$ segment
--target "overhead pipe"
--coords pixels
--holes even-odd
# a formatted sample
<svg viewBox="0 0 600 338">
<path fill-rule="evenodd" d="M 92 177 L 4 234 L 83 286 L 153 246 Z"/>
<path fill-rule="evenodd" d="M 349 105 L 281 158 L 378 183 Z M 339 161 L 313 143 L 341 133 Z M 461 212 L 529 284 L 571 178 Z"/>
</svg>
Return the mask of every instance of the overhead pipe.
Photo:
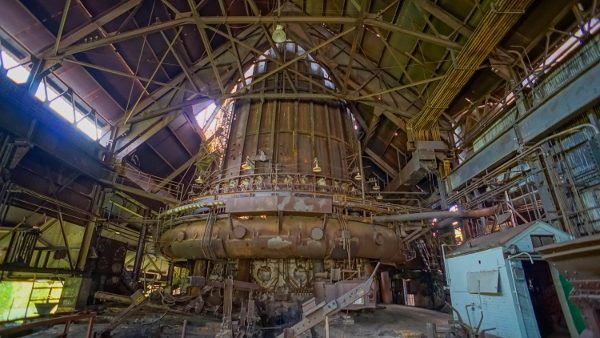
<svg viewBox="0 0 600 338">
<path fill-rule="evenodd" d="M 417 213 L 405 214 L 391 215 L 373 216 L 373 222 L 393 222 L 395 221 L 400 222 L 415 221 L 438 218 L 436 219 L 455 218 L 476 218 L 494 215 L 498 207 L 497 205 L 493 207 L 474 210 L 460 210 L 455 212 L 449 211 L 436 211 Z"/>
</svg>

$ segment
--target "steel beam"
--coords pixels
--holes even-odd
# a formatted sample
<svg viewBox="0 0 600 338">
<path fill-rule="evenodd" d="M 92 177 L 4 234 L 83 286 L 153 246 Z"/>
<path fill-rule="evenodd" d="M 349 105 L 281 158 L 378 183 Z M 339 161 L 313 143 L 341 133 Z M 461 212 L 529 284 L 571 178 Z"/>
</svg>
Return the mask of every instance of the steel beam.
<svg viewBox="0 0 600 338">
<path fill-rule="evenodd" d="M 180 27 L 174 37 L 168 45 L 167 49 L 159 61 L 150 77 L 150 81 L 152 81 L 161 67 L 166 58 L 172 50 L 173 45 L 178 38 L 182 30 Z M 126 124 L 129 119 L 135 111 L 138 105 L 142 99 L 150 84 L 150 82 L 147 82 L 131 109 L 125 114 L 125 118 L 122 124 Z"/>
<path fill-rule="evenodd" d="M 432 130 L 432 125 L 437 125 L 437 120 L 440 116 L 477 70 L 482 63 L 496 47 L 496 46 L 522 15 L 532 1 L 528 0 L 500 0 L 491 4 L 492 8 L 487 8 L 484 12 L 481 22 L 455 58 L 453 64 L 446 73 L 444 80 L 440 82 L 430 94 L 424 107 L 419 114 L 412 118 L 407 128 L 409 140 L 424 139 L 430 139 L 436 137 Z"/>
<path fill-rule="evenodd" d="M 397 91 L 405 89 L 424 84 L 441 80 L 446 76 L 444 76 L 444 75 L 425 79 L 407 84 L 404 84 L 396 87 L 390 88 L 387 89 L 376 93 L 372 93 L 358 97 L 357 100 L 365 99 L 368 98 L 381 95 L 388 93 Z"/>
<path fill-rule="evenodd" d="M 198 31 L 200 35 L 206 54 L 210 62 L 211 67 L 220 90 L 221 94 L 225 93 L 223 82 L 220 75 L 219 71 L 215 62 L 211 44 L 206 33 L 205 28 L 206 24 L 203 23 L 201 18 L 196 8 L 196 4 L 195 0 L 188 0 L 188 4 L 190 8 L 192 15 Z"/>
<path fill-rule="evenodd" d="M 70 167 L 95 180 L 111 181 L 114 177 L 114 172 L 102 163 L 103 150 L 98 144 L 90 139 L 85 139 L 81 132 L 58 116 L 50 111 L 44 104 L 34 99 L 23 89 L 5 78 L 0 78 L 0 124 L 0 128 L 20 138 L 25 139 Z"/>
<path fill-rule="evenodd" d="M 153 125 L 148 129 L 144 130 L 139 134 L 135 135 L 135 138 L 131 140 L 131 142 L 124 147 L 120 149 L 116 152 L 116 158 L 121 159 L 132 152 L 140 145 L 146 141 L 151 137 L 170 123 L 178 116 L 179 112 L 177 111 L 171 111 L 158 122 Z"/>
<path fill-rule="evenodd" d="M 59 48 L 59 54 L 61 57 L 87 51 L 93 49 L 131 39 L 137 37 L 154 33 L 183 25 L 198 24 L 204 27 L 207 25 L 242 24 L 251 25 L 259 25 L 280 23 L 287 24 L 297 23 L 298 24 L 335 24 L 356 26 L 357 21 L 362 21 L 366 25 L 379 28 L 388 31 L 403 34 L 414 37 L 420 40 L 452 49 L 461 50 L 461 45 L 448 39 L 438 37 L 425 33 L 403 28 L 376 18 L 366 18 L 366 19 L 343 16 L 226 16 L 201 16 L 194 17 L 193 13 L 190 12 L 186 13 L 182 13 L 175 19 L 143 27 L 129 31 L 111 35 L 101 39 L 64 48 Z M 52 54 L 45 54 L 44 58 L 52 58 Z"/>
<path fill-rule="evenodd" d="M 207 30 L 208 29 L 226 38 L 231 42 L 232 46 L 237 44 L 259 55 L 263 55 L 265 51 L 260 51 L 255 47 L 248 44 L 242 41 L 211 26 L 207 26 Z M 292 68 L 287 67 L 285 71 L 289 71 L 304 79 L 320 88 L 325 92 L 334 93 L 334 91 L 326 87 L 323 83 L 319 82 L 312 78 Z M 270 35 L 266 37 L 277 55 L 279 55 L 278 58 L 273 59 L 266 55 L 265 54 L 265 59 L 274 63 L 280 66 L 283 64 L 279 53 L 275 45 L 271 41 Z M 261 26 L 261 29 L 265 30 L 266 34 L 269 34 L 263 26 Z M 288 79 L 291 85 L 293 85 L 288 75 Z M 245 82 L 242 82 L 243 86 L 245 86 Z"/>
<path fill-rule="evenodd" d="M 382 158 L 379 155 L 369 148 L 364 148 L 364 150 L 365 154 L 369 156 L 373 162 L 387 173 L 390 177 L 395 178 L 399 172 L 393 168 Z"/>
<path fill-rule="evenodd" d="M 413 0 L 420 8 L 426 11 L 450 27 L 466 37 L 470 37 L 473 32 L 473 30 L 453 15 L 429 0 Z"/>
<path fill-rule="evenodd" d="M 517 134 L 522 138 L 523 142 L 531 142 L 549 133 L 569 118 L 591 106 L 599 100 L 600 96 L 600 65 L 597 61 L 593 66 L 584 71 L 577 77 L 569 82 L 559 91 L 553 94 L 543 102 L 536 107 L 509 129 L 477 153 L 463 163 L 449 175 L 448 179 L 451 189 L 457 189 L 470 179 L 483 172 L 492 169 L 499 164 L 502 160 L 515 153 L 520 149 L 521 145 L 518 140 Z"/>
<path fill-rule="evenodd" d="M 352 27 L 340 33 L 335 35 L 304 52 L 303 54 L 296 57 L 280 65 L 274 69 L 253 80 L 253 84 L 263 81 L 269 77 L 285 68 L 294 63 L 304 58 L 308 55 L 322 48 L 323 47 L 328 45 L 338 39 L 339 39 L 355 30 L 355 27 Z"/>
<path fill-rule="evenodd" d="M 109 68 L 85 62 L 77 60 L 67 58 L 62 61 L 65 62 L 76 64 L 86 68 L 94 69 L 116 75 L 132 79 L 141 82 L 151 83 L 171 89 L 183 90 L 192 94 L 196 94 L 196 91 L 189 90 L 180 86 L 175 85 L 147 78 L 129 73 L 119 71 Z"/>
<path fill-rule="evenodd" d="M 63 32 L 66 21 L 68 17 L 68 13 L 70 8 L 71 2 L 71 0 L 66 0 L 62 14 L 61 19 L 56 37 L 55 42 L 53 49 L 53 53 L 55 56 L 58 52 L 60 42 Z"/>
<path fill-rule="evenodd" d="M 116 6 L 104 13 L 100 15 L 95 19 L 81 27 L 74 30 L 66 35 L 61 39 L 62 35 L 57 37 L 57 39 L 54 45 L 47 48 L 37 54 L 36 57 L 41 59 L 48 57 L 55 56 L 60 50 L 68 47 L 87 36 L 101 27 L 127 12 L 139 4 L 142 0 L 129 0 Z M 46 70 L 58 63 L 57 59 L 44 64 L 44 70 Z"/>
</svg>

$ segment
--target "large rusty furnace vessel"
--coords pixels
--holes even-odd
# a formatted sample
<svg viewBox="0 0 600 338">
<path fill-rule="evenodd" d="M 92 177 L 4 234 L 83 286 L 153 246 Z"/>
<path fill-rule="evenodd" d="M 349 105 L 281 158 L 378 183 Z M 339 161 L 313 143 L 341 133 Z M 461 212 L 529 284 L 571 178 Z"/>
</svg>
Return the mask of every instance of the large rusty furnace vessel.
<svg viewBox="0 0 600 338">
<path fill-rule="evenodd" d="M 233 99 L 221 113 L 217 135 L 204 149 L 197 166 L 197 194 L 189 203 L 166 211 L 161 215 L 165 230 L 159 240 L 162 253 L 175 260 L 193 261 L 193 275 L 215 280 L 230 277 L 237 281 L 255 283 L 260 289 L 253 294 L 255 299 L 262 302 L 262 312 L 269 315 L 274 324 L 297 320 L 300 316 L 298 304 L 314 296 L 319 301 L 332 298 L 360 283 L 368 276 L 377 262 L 398 267 L 416 261 L 415 246 L 409 244 L 424 234 L 423 228 L 407 228 L 396 223 L 373 223 L 372 216 L 421 211 L 420 208 L 380 202 L 377 183 L 368 182 L 364 176 L 353 118 L 345 102 L 338 100 L 302 100 L 300 94 L 319 90 L 315 83 L 333 86 L 326 71 L 295 43 L 278 44 L 277 53 L 286 60 L 302 57 L 305 62 L 298 63 L 290 78 L 281 74 L 268 76 L 277 64 L 261 59 L 251 69 L 254 73 L 254 83 L 242 81 L 232 91 L 232 96 L 244 91 L 245 86 L 259 86 L 264 94 L 262 98 Z M 375 307 L 378 288 L 375 284 L 369 294 L 353 304 L 351 308 Z M 289 91 L 296 91 L 293 99 L 286 98 Z"/>
</svg>

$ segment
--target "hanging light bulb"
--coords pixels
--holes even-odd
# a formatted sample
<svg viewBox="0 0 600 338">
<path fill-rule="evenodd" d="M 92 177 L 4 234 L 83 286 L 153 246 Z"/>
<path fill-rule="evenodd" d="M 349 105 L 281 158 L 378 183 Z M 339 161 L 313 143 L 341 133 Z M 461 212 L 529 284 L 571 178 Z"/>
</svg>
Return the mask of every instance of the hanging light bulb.
<svg viewBox="0 0 600 338">
<path fill-rule="evenodd" d="M 383 196 L 380 194 L 379 193 L 376 197 L 377 200 L 383 200 Z"/>
<path fill-rule="evenodd" d="M 200 174 L 195 180 L 194 182 L 198 184 L 201 184 L 205 182 L 203 177 Z"/>
<path fill-rule="evenodd" d="M 287 37 L 286 38 L 286 34 L 284 30 L 284 26 L 279 24 L 277 24 L 275 29 L 272 34 L 272 38 L 274 42 L 279 43 L 285 42 Z"/>
<path fill-rule="evenodd" d="M 373 191 L 380 191 L 380 187 L 376 181 L 372 188 Z"/>
<path fill-rule="evenodd" d="M 241 169 L 244 170 L 251 170 L 255 168 L 254 166 L 254 162 L 247 156 L 246 161 L 242 164 Z"/>
<path fill-rule="evenodd" d="M 356 167 L 355 170 L 357 172 L 355 176 L 354 175 L 354 179 L 357 181 L 361 181 L 362 180 L 362 176 L 358 167 Z"/>
<path fill-rule="evenodd" d="M 258 159 L 258 161 L 263 162 L 267 161 L 267 155 L 265 154 L 263 150 L 259 150 Z"/>
<path fill-rule="evenodd" d="M 316 156 L 313 161 L 313 166 L 312 171 L 315 173 L 319 173 L 323 170 L 322 169 L 319 165 L 318 159 Z"/>
</svg>

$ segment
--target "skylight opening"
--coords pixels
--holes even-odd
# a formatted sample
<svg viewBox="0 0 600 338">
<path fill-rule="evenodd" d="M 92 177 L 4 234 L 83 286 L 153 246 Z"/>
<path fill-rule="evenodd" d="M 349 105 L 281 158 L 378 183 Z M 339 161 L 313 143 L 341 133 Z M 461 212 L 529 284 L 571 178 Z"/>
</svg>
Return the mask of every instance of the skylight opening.
<svg viewBox="0 0 600 338">
<path fill-rule="evenodd" d="M 51 109 L 70 123 L 74 123 L 76 119 L 75 112 L 72 104 L 63 97 L 58 97 L 51 101 L 49 105 Z"/>
<path fill-rule="evenodd" d="M 93 140 L 98 140 L 102 132 L 100 127 L 96 122 L 96 120 L 86 116 L 80 109 L 75 107 L 73 102 L 62 96 L 53 88 L 45 83 L 47 81 L 41 81 L 34 95 L 36 99 L 42 102 L 47 103 L 50 109 L 70 123 L 76 126 L 81 132 L 89 137 Z M 0 53 L 0 59 L 2 67 L 7 71 L 6 76 L 16 84 L 23 84 L 27 82 L 31 71 L 25 66 L 20 64 L 18 59 L 3 50 Z"/>
<path fill-rule="evenodd" d="M 259 56 L 258 60 L 256 73 L 264 73 L 266 69 L 266 59 L 264 53 L 263 55 Z"/>
<path fill-rule="evenodd" d="M 244 76 L 246 85 L 248 85 L 252 82 L 254 73 L 255 64 L 253 64 L 245 71 Z"/>
<path fill-rule="evenodd" d="M 600 29 L 600 18 L 593 18 L 585 24 L 580 26 L 580 27 L 572 36 L 567 39 L 547 57 L 541 63 L 532 74 L 526 77 L 521 83 L 523 87 L 530 88 L 538 82 L 540 75 L 547 73 L 567 57 L 581 44 L 580 39 L 587 34 L 592 35 L 596 34 Z"/>
<path fill-rule="evenodd" d="M 101 131 L 98 127 L 97 129 L 95 122 L 89 118 L 88 119 L 87 117 L 82 119 L 77 123 L 77 127 L 85 134 L 89 137 L 94 140 L 96 140 L 100 137 Z"/>
<path fill-rule="evenodd" d="M 211 102 L 209 105 L 202 109 L 198 110 L 200 105 L 196 105 L 192 106 L 192 108 L 194 112 L 196 121 L 200 127 L 204 130 L 206 127 L 208 123 L 216 108 L 217 108 L 215 103 Z"/>
<path fill-rule="evenodd" d="M 600 19 L 596 18 L 592 18 L 587 22 L 579 27 L 572 36 L 568 38 L 549 55 L 542 61 L 537 66 L 533 72 L 521 81 L 521 86 L 524 88 L 531 88 L 539 82 L 539 79 L 542 75 L 550 72 L 563 60 L 573 53 L 581 43 L 580 40 L 585 34 L 592 36 L 600 31 Z M 515 100 L 515 94 L 511 91 L 499 102 L 490 104 L 492 114 L 512 104 Z M 469 113 L 467 109 L 460 114 Z"/>
<path fill-rule="evenodd" d="M 2 65 L 7 72 L 7 77 L 17 84 L 21 84 L 26 83 L 30 73 L 30 71 L 28 68 L 24 66 L 19 64 L 18 60 L 10 55 L 5 51 L 1 52 L 2 61 Z"/>
</svg>

